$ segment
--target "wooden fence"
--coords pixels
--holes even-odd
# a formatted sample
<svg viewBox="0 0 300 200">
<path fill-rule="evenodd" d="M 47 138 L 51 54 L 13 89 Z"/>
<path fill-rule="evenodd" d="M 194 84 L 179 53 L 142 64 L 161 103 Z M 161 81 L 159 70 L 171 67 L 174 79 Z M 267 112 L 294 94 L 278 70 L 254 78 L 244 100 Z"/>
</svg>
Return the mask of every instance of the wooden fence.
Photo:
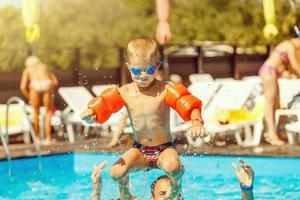
<svg viewBox="0 0 300 200">
<path fill-rule="evenodd" d="M 179 74 L 188 85 L 188 75 L 195 73 L 210 73 L 214 78 L 233 77 L 240 80 L 243 76 L 256 75 L 260 66 L 266 58 L 268 54 L 257 54 L 253 55 L 241 54 L 236 54 L 236 47 L 232 46 L 234 50 L 232 54 L 213 57 L 205 57 L 201 46 L 196 46 L 196 54 L 192 55 L 181 55 L 171 54 L 167 55 L 163 54 L 164 50 L 163 48 L 160 49 L 163 59 L 169 61 L 164 67 L 165 75 L 174 74 Z M 130 76 L 123 60 L 125 49 L 121 47 L 115 47 L 119 53 L 118 58 L 119 63 L 118 66 L 107 68 L 87 68 L 87 66 L 82 66 L 81 59 L 83 59 L 82 48 L 75 47 L 77 48 L 67 48 L 73 53 L 71 65 L 68 69 L 64 70 L 60 69 L 54 71 L 58 78 L 59 82 L 59 86 L 70 86 L 85 85 L 89 90 L 92 85 L 113 83 L 114 84 L 123 84 L 130 81 Z M 10 96 L 21 96 L 19 89 L 19 87 L 21 76 L 21 71 L 8 72 L 0 72 L 0 104 L 4 104 Z M 62 109 L 65 105 L 57 93 L 55 102 L 58 108 Z M 29 55 L 33 52 L 29 49 L 26 54 Z M 2 50 L 0 48 L 0 55 Z"/>
</svg>

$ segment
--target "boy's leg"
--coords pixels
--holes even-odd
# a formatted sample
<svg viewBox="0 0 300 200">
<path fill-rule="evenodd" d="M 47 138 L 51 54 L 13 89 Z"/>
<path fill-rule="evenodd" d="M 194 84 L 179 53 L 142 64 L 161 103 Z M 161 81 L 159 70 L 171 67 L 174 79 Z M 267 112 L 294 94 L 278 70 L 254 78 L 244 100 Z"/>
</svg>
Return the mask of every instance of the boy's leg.
<svg viewBox="0 0 300 200">
<path fill-rule="evenodd" d="M 166 172 L 169 177 L 171 181 L 172 191 L 170 197 L 170 199 L 172 199 L 180 195 L 181 191 L 181 184 L 182 176 L 184 172 L 184 168 L 185 167 L 181 166 L 179 158 L 175 148 L 168 148 L 164 150 L 160 155 L 157 162 L 159 167 Z"/>
<path fill-rule="evenodd" d="M 131 195 L 129 191 L 129 173 L 141 170 L 145 168 L 146 164 L 144 160 L 144 158 L 142 154 L 139 150 L 135 148 L 131 148 L 122 155 L 119 160 L 116 161 L 110 170 L 110 174 L 112 178 L 118 182 L 120 194 L 121 199 L 131 199 Z"/>
</svg>

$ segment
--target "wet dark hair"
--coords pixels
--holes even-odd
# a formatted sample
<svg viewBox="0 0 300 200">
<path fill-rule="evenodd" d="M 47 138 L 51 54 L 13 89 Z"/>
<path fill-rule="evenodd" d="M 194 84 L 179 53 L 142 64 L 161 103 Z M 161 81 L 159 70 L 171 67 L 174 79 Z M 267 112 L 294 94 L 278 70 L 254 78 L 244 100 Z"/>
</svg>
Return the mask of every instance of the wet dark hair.
<svg viewBox="0 0 300 200">
<path fill-rule="evenodd" d="M 151 194 L 154 198 L 154 189 L 156 185 L 159 180 L 167 178 L 165 179 L 169 179 L 170 178 L 166 175 L 163 175 L 159 177 L 155 180 L 153 182 L 151 185 Z"/>
</svg>

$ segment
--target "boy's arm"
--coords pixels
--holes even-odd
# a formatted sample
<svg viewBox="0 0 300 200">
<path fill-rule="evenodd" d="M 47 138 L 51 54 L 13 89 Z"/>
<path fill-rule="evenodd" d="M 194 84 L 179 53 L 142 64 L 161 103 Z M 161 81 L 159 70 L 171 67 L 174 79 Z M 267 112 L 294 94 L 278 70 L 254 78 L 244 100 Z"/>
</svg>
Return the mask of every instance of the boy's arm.
<svg viewBox="0 0 300 200">
<path fill-rule="evenodd" d="M 192 123 L 193 126 L 197 125 L 202 126 L 204 125 L 204 122 L 202 118 L 201 113 L 199 109 L 194 109 L 191 113 L 191 118 L 190 116 Z"/>
<path fill-rule="evenodd" d="M 195 137 L 200 137 L 198 136 L 204 137 L 208 135 L 208 134 L 207 130 L 203 127 L 203 121 L 201 115 L 202 104 L 201 100 L 192 95 L 191 94 L 182 84 L 170 84 L 167 86 L 167 90 L 165 99 L 165 103 L 177 111 L 177 112 L 182 118 L 186 122 L 191 120 L 192 122 L 192 127 L 188 130 L 187 134 L 194 138 Z"/>
<path fill-rule="evenodd" d="M 199 109 L 194 109 L 191 113 L 191 119 L 192 125 L 190 129 L 186 132 L 186 135 L 191 137 L 193 139 L 199 137 L 205 137 L 209 135 L 208 131 L 207 130 L 204 126 L 204 122 L 201 116 L 201 113 Z"/>
<path fill-rule="evenodd" d="M 108 120 L 113 113 L 115 113 L 121 109 L 125 104 L 125 102 L 119 92 L 118 88 L 116 87 L 110 87 L 112 88 L 108 88 L 105 90 L 98 96 L 94 98 L 88 103 L 88 107 L 89 109 L 84 111 L 81 116 L 81 119 L 85 120 L 87 123 L 91 123 L 88 121 L 92 119 L 94 120 L 101 124 L 102 124 Z"/>
</svg>

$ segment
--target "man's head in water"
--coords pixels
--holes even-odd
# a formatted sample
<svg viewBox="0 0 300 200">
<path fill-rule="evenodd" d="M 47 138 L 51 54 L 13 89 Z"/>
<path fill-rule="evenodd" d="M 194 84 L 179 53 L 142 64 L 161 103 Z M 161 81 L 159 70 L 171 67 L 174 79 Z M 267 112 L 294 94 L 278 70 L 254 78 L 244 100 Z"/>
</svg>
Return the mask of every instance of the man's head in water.
<svg viewBox="0 0 300 200">
<path fill-rule="evenodd" d="M 164 200 L 167 195 L 171 192 L 171 182 L 169 177 L 165 175 L 159 177 L 152 183 L 151 188 L 151 200 Z M 179 200 L 179 198 L 177 199 Z"/>
</svg>

